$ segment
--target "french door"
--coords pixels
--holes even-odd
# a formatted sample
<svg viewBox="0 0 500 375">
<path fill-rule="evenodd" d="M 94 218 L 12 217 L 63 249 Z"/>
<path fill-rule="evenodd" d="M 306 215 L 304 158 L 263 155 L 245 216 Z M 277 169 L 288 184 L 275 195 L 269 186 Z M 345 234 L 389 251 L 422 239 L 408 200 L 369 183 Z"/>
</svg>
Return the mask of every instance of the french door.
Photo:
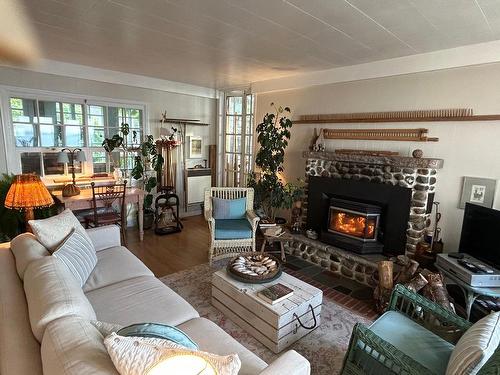
<svg viewBox="0 0 500 375">
<path fill-rule="evenodd" d="M 254 125 L 254 95 L 244 92 L 240 94 L 226 96 L 225 109 L 224 148 L 224 171 L 223 180 L 224 186 L 231 187 L 246 187 L 249 176 L 253 169 L 253 155 L 254 149 L 253 145 Z"/>
</svg>

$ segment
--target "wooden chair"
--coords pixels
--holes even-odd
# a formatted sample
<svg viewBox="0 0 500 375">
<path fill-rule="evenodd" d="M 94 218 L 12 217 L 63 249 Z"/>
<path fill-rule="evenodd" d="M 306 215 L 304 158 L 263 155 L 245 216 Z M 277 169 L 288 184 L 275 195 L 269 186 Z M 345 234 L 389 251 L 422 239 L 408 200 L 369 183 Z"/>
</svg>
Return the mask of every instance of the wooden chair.
<svg viewBox="0 0 500 375">
<path fill-rule="evenodd" d="M 211 265 L 213 260 L 236 256 L 242 252 L 255 251 L 255 236 L 259 218 L 253 211 L 254 196 L 254 192 L 253 188 L 239 188 L 213 187 L 205 190 L 204 209 L 204 214 L 209 226 L 211 237 L 209 252 L 209 262 Z M 213 206 L 212 201 L 212 197 L 224 199 L 233 199 L 246 198 L 246 211 L 245 218 L 233 220 L 215 220 L 212 214 Z M 248 227 L 248 230 L 241 230 L 242 227 Z M 239 232 L 245 232 L 245 234 L 239 234 Z M 224 235 L 229 232 L 231 235 Z"/>
<path fill-rule="evenodd" d="M 124 183 L 110 185 L 96 186 L 94 182 L 91 183 L 93 196 L 93 214 L 87 215 L 85 217 L 85 224 L 86 228 L 110 225 L 114 224 L 120 226 L 120 230 L 124 246 L 128 245 L 127 244 L 125 232 L 126 224 L 126 211 L 125 198 L 127 181 L 122 182 Z M 117 201 L 119 201 L 120 207 L 120 211 L 115 210 L 113 204 Z"/>
</svg>

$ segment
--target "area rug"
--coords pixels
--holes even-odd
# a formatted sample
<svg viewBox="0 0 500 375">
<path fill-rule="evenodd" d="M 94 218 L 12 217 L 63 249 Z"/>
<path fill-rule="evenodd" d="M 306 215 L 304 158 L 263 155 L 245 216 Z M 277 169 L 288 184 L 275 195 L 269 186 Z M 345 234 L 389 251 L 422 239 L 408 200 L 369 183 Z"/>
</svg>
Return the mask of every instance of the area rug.
<svg viewBox="0 0 500 375">
<path fill-rule="evenodd" d="M 312 369 L 312 374 L 325 375 L 338 374 L 342 366 L 342 362 L 348 346 L 351 333 L 354 325 L 358 322 L 369 324 L 371 320 L 367 317 L 347 309 L 336 303 L 333 296 L 324 295 L 321 316 L 321 323 L 319 327 L 289 347 L 297 351 L 310 361 Z M 189 269 L 160 278 L 160 280 L 170 287 L 185 299 L 198 311 L 200 315 L 214 322 L 251 351 L 268 363 L 280 356 L 275 354 L 211 305 L 211 277 L 212 273 L 223 267 L 223 263 L 216 263 L 211 267 L 207 264 L 200 265 Z"/>
</svg>

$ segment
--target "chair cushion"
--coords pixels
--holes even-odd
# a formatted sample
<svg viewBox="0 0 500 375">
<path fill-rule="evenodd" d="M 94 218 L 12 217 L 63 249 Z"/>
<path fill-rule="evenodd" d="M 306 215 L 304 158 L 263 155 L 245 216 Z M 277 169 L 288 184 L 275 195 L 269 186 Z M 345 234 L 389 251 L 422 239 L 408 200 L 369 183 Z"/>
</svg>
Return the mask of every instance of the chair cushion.
<svg viewBox="0 0 500 375">
<path fill-rule="evenodd" d="M 15 257 L 16 269 L 20 279 L 24 280 L 24 274 L 29 264 L 33 261 L 50 255 L 46 248 L 39 242 L 33 234 L 27 232 L 19 235 L 12 240 L 10 244 L 11 250 Z"/>
<path fill-rule="evenodd" d="M 200 350 L 220 355 L 228 355 L 233 353 L 237 354 L 241 361 L 241 367 L 239 375 L 251 375 L 258 374 L 266 368 L 267 364 L 255 354 L 246 348 L 217 325 L 211 321 L 204 318 L 196 318 L 176 326 L 185 333 L 198 344 Z"/>
<path fill-rule="evenodd" d="M 70 234 L 52 255 L 57 258 L 66 265 L 80 285 L 81 287 L 84 285 L 97 264 L 97 258 L 93 243 L 87 235 L 84 236 L 80 231 L 73 229 Z"/>
<path fill-rule="evenodd" d="M 24 288 L 28 305 L 29 315 L 32 331 L 37 340 L 41 342 L 46 326 L 51 322 L 57 319 L 67 316 L 79 316 L 91 320 L 95 320 L 96 316 L 94 310 L 82 291 L 81 287 L 69 270 L 58 258 L 48 256 L 32 262 L 28 267 L 25 273 L 24 284 Z"/>
<path fill-rule="evenodd" d="M 475 375 L 493 354 L 497 348 L 500 342 L 500 312 L 495 312 L 486 316 L 477 322 L 462 335 L 454 349 L 449 362 L 446 373 L 448 375 Z"/>
<path fill-rule="evenodd" d="M 83 287 L 84 293 L 119 282 L 130 279 L 142 276 L 153 276 L 153 274 L 141 261 L 126 248 L 122 246 L 116 246 L 97 252 L 97 264 L 87 281 Z"/>
<path fill-rule="evenodd" d="M 245 239 L 252 238 L 252 229 L 251 225 L 247 219 L 240 219 L 236 220 L 215 220 L 215 239 Z"/>
<path fill-rule="evenodd" d="M 50 323 L 47 327 L 41 345 L 41 355 L 44 374 L 57 375 L 77 375 L 82 374 L 105 375 L 119 375 L 104 345 L 104 338 L 101 334 L 98 329 L 93 326 L 90 321 L 76 316 L 72 316 L 56 320 Z"/>
<path fill-rule="evenodd" d="M 444 374 L 451 354 L 453 350 L 454 346 L 399 312 L 393 311 L 388 311 L 381 316 L 370 326 L 370 330 L 380 337 L 394 346 L 408 356 L 415 360 L 428 369 L 437 374 Z"/>
<path fill-rule="evenodd" d="M 83 227 L 70 209 L 66 209 L 61 213 L 55 216 L 45 219 L 35 220 L 31 220 L 28 222 L 34 234 L 40 243 L 46 247 L 49 252 L 52 252 L 63 242 L 73 229 L 75 229 L 83 233 L 83 235 L 88 237 Z"/>
<path fill-rule="evenodd" d="M 188 320 L 199 316 L 195 309 L 181 297 L 156 278 L 151 276 L 141 276 L 106 286 L 86 293 L 87 297 L 94 308 L 98 319 L 106 322 L 119 324 L 126 326 L 133 324 L 146 322 L 167 324 L 175 326 Z"/>
<path fill-rule="evenodd" d="M 220 198 L 212 197 L 213 211 L 213 218 L 217 220 L 228 220 L 241 219 L 245 218 L 246 208 L 246 198 L 233 199 L 224 199 Z"/>
</svg>

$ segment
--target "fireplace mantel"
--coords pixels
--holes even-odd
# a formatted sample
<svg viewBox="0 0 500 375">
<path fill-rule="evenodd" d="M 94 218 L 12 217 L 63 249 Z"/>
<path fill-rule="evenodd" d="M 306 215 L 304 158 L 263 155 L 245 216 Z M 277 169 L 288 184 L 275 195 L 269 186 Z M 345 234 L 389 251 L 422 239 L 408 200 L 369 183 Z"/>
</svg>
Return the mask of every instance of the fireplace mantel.
<svg viewBox="0 0 500 375">
<path fill-rule="evenodd" d="M 418 158 L 399 156 L 377 156 L 348 154 L 340 154 L 333 152 L 325 152 L 303 151 L 303 157 L 307 159 L 318 159 L 323 160 L 365 164 L 409 168 L 426 168 L 439 169 L 443 167 L 444 161 L 443 159 L 429 158 Z"/>
</svg>

